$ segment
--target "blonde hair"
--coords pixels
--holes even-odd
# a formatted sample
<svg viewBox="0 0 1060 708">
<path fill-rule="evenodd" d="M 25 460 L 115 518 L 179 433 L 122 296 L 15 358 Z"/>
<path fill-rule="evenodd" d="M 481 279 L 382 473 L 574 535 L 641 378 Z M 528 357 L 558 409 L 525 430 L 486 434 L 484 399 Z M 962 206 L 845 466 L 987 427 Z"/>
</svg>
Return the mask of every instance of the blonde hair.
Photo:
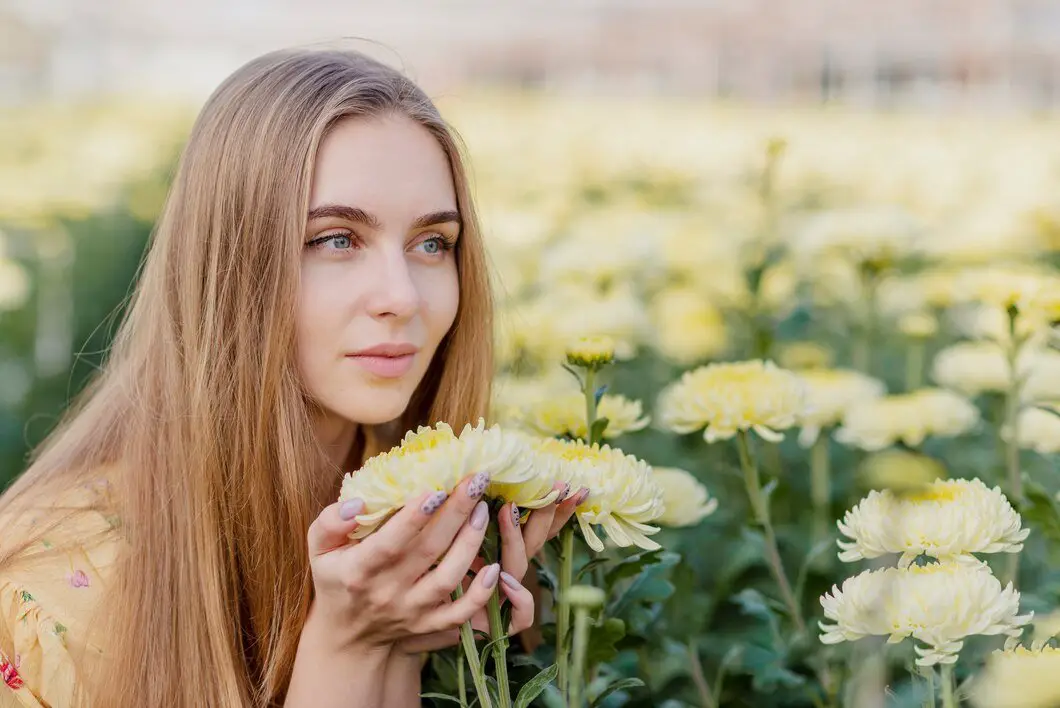
<svg viewBox="0 0 1060 708">
<path fill-rule="evenodd" d="M 457 139 L 423 91 L 401 73 L 354 51 L 299 49 L 269 53 L 242 66 L 213 93 L 196 121 L 156 228 L 131 305 L 103 369 L 39 451 L 34 462 L 0 499 L 0 512 L 8 512 L 22 500 L 60 493 L 110 467 L 120 506 L 122 551 L 98 619 L 104 650 L 97 670 L 83 682 L 83 703 L 99 706 L 275 705 L 283 700 L 312 591 L 305 536 L 311 520 L 336 497 L 340 473 L 316 443 L 310 422 L 314 412 L 292 361 L 301 250 L 315 155 L 328 128 L 342 117 L 403 113 L 429 130 L 449 157 L 463 228 L 456 255 L 461 295 L 457 317 L 401 421 L 401 430 L 442 419 L 458 427 L 486 413 L 492 369 L 492 308 L 484 248 Z M 0 566 L 30 546 L 28 540 L 0 555 Z"/>
</svg>

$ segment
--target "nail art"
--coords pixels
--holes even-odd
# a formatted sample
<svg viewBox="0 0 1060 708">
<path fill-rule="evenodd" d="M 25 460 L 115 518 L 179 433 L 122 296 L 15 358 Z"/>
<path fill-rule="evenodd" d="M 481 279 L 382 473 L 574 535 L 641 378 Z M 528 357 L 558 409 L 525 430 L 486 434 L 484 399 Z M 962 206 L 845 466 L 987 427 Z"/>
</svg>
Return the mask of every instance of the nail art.
<svg viewBox="0 0 1060 708">
<path fill-rule="evenodd" d="M 483 570 L 483 584 L 486 589 L 491 589 L 496 585 L 500 572 L 500 568 L 499 564 L 492 564 Z"/>
<path fill-rule="evenodd" d="M 502 571 L 500 576 L 501 581 L 507 586 L 515 590 L 521 590 L 523 587 L 514 576 L 506 572 Z"/>
<path fill-rule="evenodd" d="M 340 517 L 346 521 L 351 520 L 359 514 L 363 512 L 364 508 L 364 500 L 357 498 L 346 501 L 340 507 Z"/>
<path fill-rule="evenodd" d="M 490 474 L 483 472 L 479 472 L 471 480 L 467 487 L 467 492 L 470 497 L 478 497 L 484 494 L 490 483 Z"/>
<path fill-rule="evenodd" d="M 438 491 L 431 494 L 422 504 L 421 509 L 424 514 L 431 515 L 440 508 L 449 495 L 444 491 Z"/>
<path fill-rule="evenodd" d="M 574 505 L 578 506 L 584 503 L 590 494 L 590 489 L 583 489 L 579 494 Z"/>
<path fill-rule="evenodd" d="M 561 502 L 567 499 L 570 493 L 571 489 L 571 484 L 568 482 L 564 482 L 564 486 L 563 486 L 557 499 L 557 503 Z"/>
<path fill-rule="evenodd" d="M 511 506 L 513 521 L 515 526 L 519 526 L 521 523 L 521 514 L 518 506 L 514 502 Z"/>
</svg>

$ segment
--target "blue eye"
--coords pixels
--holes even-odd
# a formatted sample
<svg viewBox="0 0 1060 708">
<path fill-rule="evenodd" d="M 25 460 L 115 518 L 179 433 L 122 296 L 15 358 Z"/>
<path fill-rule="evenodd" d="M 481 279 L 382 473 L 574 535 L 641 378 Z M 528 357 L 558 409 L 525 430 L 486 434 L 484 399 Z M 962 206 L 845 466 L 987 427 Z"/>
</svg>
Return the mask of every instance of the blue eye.
<svg viewBox="0 0 1060 708">
<path fill-rule="evenodd" d="M 353 247 L 354 243 L 350 234 L 342 233 L 336 234 L 326 235 L 310 241 L 306 245 L 312 248 L 321 248 L 330 242 L 333 246 L 327 250 L 347 250 Z"/>
<path fill-rule="evenodd" d="M 437 235 L 420 242 L 417 246 L 422 248 L 427 255 L 436 256 L 441 255 L 450 250 L 454 247 L 454 243 L 443 235 Z"/>
</svg>

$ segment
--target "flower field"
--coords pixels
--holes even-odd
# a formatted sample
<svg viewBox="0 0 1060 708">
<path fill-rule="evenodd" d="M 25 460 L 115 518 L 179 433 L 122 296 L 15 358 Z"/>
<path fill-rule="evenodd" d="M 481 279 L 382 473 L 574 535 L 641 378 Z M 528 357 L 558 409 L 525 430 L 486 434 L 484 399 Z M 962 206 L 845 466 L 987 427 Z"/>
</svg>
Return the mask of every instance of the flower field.
<svg viewBox="0 0 1060 708">
<path fill-rule="evenodd" d="M 432 657 L 426 688 L 438 705 L 499 688 L 499 664 L 512 694 L 548 706 L 955 706 L 1045 708 L 1060 701 L 1060 473 L 1060 358 L 1054 326 L 1060 319 L 1060 143 L 1044 118 L 862 114 L 834 109 L 765 109 L 660 99 L 648 101 L 486 94 L 444 98 L 440 106 L 465 138 L 498 286 L 498 367 L 490 429 L 442 430 L 409 435 L 404 452 L 368 465 L 356 493 L 373 495 L 372 522 L 381 523 L 405 491 L 392 475 L 421 476 L 424 488 L 451 488 L 467 466 L 495 468 L 493 498 L 516 503 L 527 516 L 554 491 L 516 461 L 532 458 L 554 478 L 590 487 L 573 523 L 540 559 L 542 628 L 519 653 L 497 637 Z M 89 371 L 107 335 L 97 329 L 127 291 L 188 114 L 165 121 L 143 109 L 114 107 L 6 125 L 24 137 L 0 156 L 0 471 L 11 477 L 25 449 L 48 429 L 33 416 L 52 416 Z"/>
</svg>

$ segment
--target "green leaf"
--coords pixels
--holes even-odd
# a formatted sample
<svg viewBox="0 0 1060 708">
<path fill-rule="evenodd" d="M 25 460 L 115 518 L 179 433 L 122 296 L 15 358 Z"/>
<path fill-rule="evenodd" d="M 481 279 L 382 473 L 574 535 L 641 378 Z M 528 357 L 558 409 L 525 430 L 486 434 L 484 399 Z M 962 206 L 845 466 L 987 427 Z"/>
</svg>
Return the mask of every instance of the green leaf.
<svg viewBox="0 0 1060 708">
<path fill-rule="evenodd" d="M 574 579 L 574 583 L 577 583 L 585 575 L 591 572 L 598 567 L 605 565 L 611 561 L 607 558 L 597 557 L 590 560 L 579 569 L 575 575 Z"/>
<path fill-rule="evenodd" d="M 535 698 L 544 691 L 545 687 L 552 682 L 556 678 L 558 671 L 558 664 L 553 664 L 540 672 L 526 683 L 520 690 L 515 700 L 514 708 L 528 708 Z"/>
<path fill-rule="evenodd" d="M 602 622 L 594 624 L 590 627 L 590 631 L 586 657 L 587 666 L 591 667 L 601 663 L 609 662 L 617 656 L 619 650 L 617 645 L 626 635 L 626 625 L 623 620 L 615 617 L 609 617 Z"/>
<path fill-rule="evenodd" d="M 419 694 L 421 698 L 428 698 L 442 701 L 453 702 L 460 706 L 460 701 L 458 698 L 444 694 L 438 693 L 423 693 Z"/>
<path fill-rule="evenodd" d="M 603 434 L 609 423 L 609 419 L 606 417 L 599 417 L 594 423 L 591 430 L 591 440 L 598 442 L 603 439 Z"/>
<path fill-rule="evenodd" d="M 605 698 L 615 692 L 632 688 L 642 687 L 646 685 L 640 678 L 625 678 L 614 682 L 607 686 L 590 704 L 591 708 L 594 708 L 602 703 Z"/>
<path fill-rule="evenodd" d="M 561 367 L 567 371 L 575 378 L 578 383 L 580 388 L 584 385 L 580 373 L 567 364 L 562 362 Z"/>
<path fill-rule="evenodd" d="M 647 603 L 662 602 L 671 596 L 675 587 L 663 576 L 681 559 L 678 554 L 662 551 L 657 562 L 647 566 L 643 570 L 613 602 L 608 609 L 608 614 L 612 616 L 618 616 L 632 605 L 639 603 Z"/>
<path fill-rule="evenodd" d="M 605 384 L 598 387 L 594 393 L 594 397 L 596 405 L 600 405 L 599 404 L 603 396 L 608 389 L 608 385 Z"/>
<path fill-rule="evenodd" d="M 509 657 L 509 664 L 516 667 L 531 667 L 540 670 L 544 667 L 543 662 L 535 656 L 529 654 L 515 653 Z"/>
<path fill-rule="evenodd" d="M 606 584 L 611 587 L 619 581 L 637 575 L 645 568 L 659 562 L 663 551 L 659 550 L 645 551 L 624 558 L 618 561 L 605 577 Z"/>
<path fill-rule="evenodd" d="M 490 641 L 484 645 L 480 653 L 480 665 L 485 666 L 489 653 L 495 645 L 498 645 L 502 642 L 507 642 L 509 638 L 506 634 Z"/>
</svg>

